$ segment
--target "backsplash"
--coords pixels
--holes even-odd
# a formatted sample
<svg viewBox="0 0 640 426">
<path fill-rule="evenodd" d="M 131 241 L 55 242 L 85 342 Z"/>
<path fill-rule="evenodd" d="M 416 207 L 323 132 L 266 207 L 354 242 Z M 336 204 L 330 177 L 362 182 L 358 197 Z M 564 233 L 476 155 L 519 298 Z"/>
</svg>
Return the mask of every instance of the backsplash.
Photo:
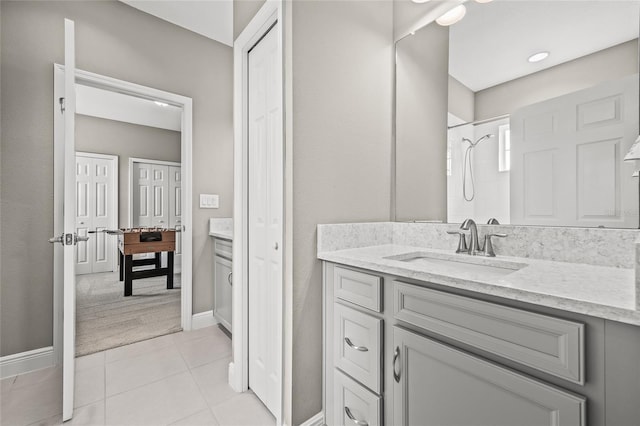
<svg viewBox="0 0 640 426">
<path fill-rule="evenodd" d="M 489 231 L 508 234 L 506 238 L 493 238 L 494 248 L 497 255 L 510 256 L 625 268 L 634 268 L 636 264 L 636 241 L 640 235 L 640 231 L 635 229 L 576 228 L 504 225 L 478 225 L 478 233 L 482 242 L 485 233 Z M 318 225 L 318 252 L 387 244 L 392 244 L 419 247 L 456 250 L 458 236 L 446 234 L 446 230 L 459 230 L 459 224 L 382 222 L 352 224 Z"/>
</svg>

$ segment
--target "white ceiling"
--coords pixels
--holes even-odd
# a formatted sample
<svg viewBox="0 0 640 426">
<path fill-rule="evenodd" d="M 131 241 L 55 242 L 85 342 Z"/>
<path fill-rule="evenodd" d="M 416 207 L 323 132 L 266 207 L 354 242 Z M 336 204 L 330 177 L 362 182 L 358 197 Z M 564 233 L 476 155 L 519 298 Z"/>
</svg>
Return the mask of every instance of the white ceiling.
<svg viewBox="0 0 640 426">
<path fill-rule="evenodd" d="M 480 4 L 470 1 L 466 3 L 468 11 L 463 20 L 450 28 L 450 74 L 472 90 L 477 91 L 560 64 L 603 49 L 637 38 L 640 19 L 640 0 L 604 0 L 596 1 L 564 0 L 496 0 L 490 3 Z M 535 64 L 528 63 L 527 58 L 538 51 L 550 51 L 550 58 Z"/>
<path fill-rule="evenodd" d="M 135 124 L 181 132 L 182 108 L 170 105 L 164 106 L 158 105 L 154 101 L 120 93 L 79 84 L 76 84 L 76 112 L 79 114 Z"/>
<path fill-rule="evenodd" d="M 229 46 L 233 46 L 233 0 L 119 0 L 124 3 L 152 15 Z"/>
</svg>

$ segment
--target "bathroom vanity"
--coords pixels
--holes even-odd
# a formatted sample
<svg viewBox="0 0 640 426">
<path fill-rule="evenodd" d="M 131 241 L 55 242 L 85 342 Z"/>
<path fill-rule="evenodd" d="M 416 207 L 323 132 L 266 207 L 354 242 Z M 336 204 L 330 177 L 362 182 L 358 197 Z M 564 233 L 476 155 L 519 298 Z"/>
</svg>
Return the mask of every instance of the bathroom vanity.
<svg viewBox="0 0 640 426">
<path fill-rule="evenodd" d="M 212 218 L 210 221 L 210 230 L 209 235 L 213 237 L 214 251 L 214 303 L 213 314 L 218 323 L 224 327 L 230 334 L 232 330 L 232 287 L 233 283 L 232 268 L 232 247 L 233 243 L 232 224 L 232 219 L 225 218 L 219 219 Z"/>
<path fill-rule="evenodd" d="M 608 264 L 596 247 L 578 238 L 610 242 L 611 250 L 634 249 L 638 230 L 582 230 L 590 235 L 581 237 L 580 230 L 502 226 L 498 230 L 511 235 L 496 245 L 496 259 L 455 253 L 455 241 L 445 234 L 457 225 L 382 223 L 318 226 L 318 257 L 323 260 L 324 332 L 324 413 L 326 425 L 601 425 L 636 425 L 640 419 L 640 313 L 637 309 L 634 268 Z M 563 261 L 552 260 L 554 232 L 563 232 L 565 240 L 573 238 L 581 254 L 565 248 Z M 528 256 L 522 235 L 537 231 L 539 240 L 529 245 Z M 517 256 L 500 256 L 508 246 Z M 632 262 L 627 254 L 612 262 Z M 547 251 L 536 251 L 536 245 L 547 246 Z M 592 262 L 579 259 L 593 255 Z"/>
</svg>

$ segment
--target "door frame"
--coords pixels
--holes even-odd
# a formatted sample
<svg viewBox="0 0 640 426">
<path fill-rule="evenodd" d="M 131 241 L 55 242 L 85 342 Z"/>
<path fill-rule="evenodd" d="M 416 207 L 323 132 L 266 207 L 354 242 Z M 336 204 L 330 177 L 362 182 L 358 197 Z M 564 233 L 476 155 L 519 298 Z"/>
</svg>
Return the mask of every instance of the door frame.
<svg viewBox="0 0 640 426">
<path fill-rule="evenodd" d="M 181 162 L 166 161 L 149 159 L 133 157 L 129 157 L 128 167 L 129 165 L 128 174 L 128 188 L 129 192 L 128 201 L 128 227 L 132 229 L 133 219 L 133 194 L 132 190 L 133 186 L 133 163 L 140 163 L 160 165 L 175 166 L 182 166 Z"/>
<path fill-rule="evenodd" d="M 92 152 L 76 151 L 76 157 L 79 156 L 89 158 L 97 158 L 112 161 L 113 167 L 113 173 L 111 179 L 111 183 L 114 190 L 113 194 L 114 198 L 112 205 L 111 211 L 110 229 L 114 229 L 117 227 L 119 212 L 119 157 L 116 155 L 93 153 Z M 111 267 L 113 271 L 117 270 L 117 256 L 114 255 L 111 260 Z M 113 244 L 114 251 L 117 248 L 117 244 Z"/>
<path fill-rule="evenodd" d="M 192 193 L 193 189 L 192 175 L 193 153 L 193 119 L 192 98 L 82 70 L 76 69 L 75 82 L 103 89 L 170 104 L 182 108 L 181 131 L 181 164 L 184 181 L 182 199 L 184 218 L 182 222 L 183 230 L 183 260 L 181 282 L 181 325 L 184 331 L 189 331 L 192 327 L 192 284 L 193 268 L 192 255 L 193 245 L 192 241 L 193 217 Z M 54 274 L 53 334 L 54 338 L 54 359 L 58 365 L 62 361 L 63 335 L 63 278 L 61 274 Z M 64 152 L 64 118 L 59 114 L 54 114 L 54 161 L 58 161 L 60 157 L 60 152 Z M 54 89 L 53 104 L 54 110 L 61 107 L 58 100 L 64 96 L 64 65 L 53 63 L 54 79 Z M 64 181 L 60 176 L 54 175 L 54 211 L 57 212 L 60 205 L 60 212 L 64 203 Z M 58 216 L 54 214 L 54 231 L 59 220 Z"/>
<path fill-rule="evenodd" d="M 283 186 L 283 235 L 287 233 L 286 184 L 284 182 L 286 166 L 284 72 L 283 53 L 284 35 L 283 4 L 282 0 L 267 0 L 262 7 L 234 42 L 234 214 L 233 270 L 234 282 L 241 284 L 233 286 L 232 312 L 233 358 L 229 366 L 229 383 L 236 392 L 247 392 L 249 383 L 249 352 L 248 343 L 249 323 L 248 300 L 248 209 L 249 197 L 248 174 L 248 53 L 275 24 L 279 24 L 272 30 L 277 31 L 279 64 L 283 90 L 280 100 L 282 135 L 283 168 L 282 172 Z M 278 287 L 279 299 L 282 303 L 282 309 L 278 311 L 276 336 L 278 351 L 276 355 L 279 367 L 279 411 L 276 415 L 276 424 L 282 425 L 285 417 L 285 384 L 283 374 L 285 370 L 284 356 L 285 350 L 284 338 L 285 334 L 285 281 L 287 281 L 289 251 L 288 240 L 282 236 L 283 247 L 281 252 L 283 257 L 283 278 Z"/>
</svg>

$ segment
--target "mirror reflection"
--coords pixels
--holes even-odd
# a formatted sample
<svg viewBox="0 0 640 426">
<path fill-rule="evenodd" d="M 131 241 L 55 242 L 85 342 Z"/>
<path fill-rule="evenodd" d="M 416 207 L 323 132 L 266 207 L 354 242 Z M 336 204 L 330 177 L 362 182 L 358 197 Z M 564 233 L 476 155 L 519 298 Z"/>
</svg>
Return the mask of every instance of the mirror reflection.
<svg viewBox="0 0 640 426">
<path fill-rule="evenodd" d="M 577 226 L 638 227 L 638 178 L 632 177 L 640 162 L 623 160 L 638 135 L 638 43 L 639 1 L 504 1 L 496 0 L 489 3 L 466 2 L 467 12 L 463 19 L 448 28 L 432 23 L 417 33 L 398 42 L 397 109 L 398 185 L 402 185 L 402 153 L 408 143 L 411 120 L 406 113 L 406 87 L 425 85 L 415 79 L 433 79 L 433 72 L 447 72 L 446 213 L 437 218 L 458 223 L 469 217 L 485 223 L 492 217 L 505 224 Z M 408 44 L 427 44 L 444 33 L 449 42 L 447 58 L 437 57 L 424 73 L 407 73 L 406 68 L 415 64 Z M 429 138 L 430 152 L 439 152 L 437 138 Z M 403 188 L 396 188 L 401 209 Z M 445 65 L 437 69 L 432 65 L 439 60 Z"/>
</svg>

